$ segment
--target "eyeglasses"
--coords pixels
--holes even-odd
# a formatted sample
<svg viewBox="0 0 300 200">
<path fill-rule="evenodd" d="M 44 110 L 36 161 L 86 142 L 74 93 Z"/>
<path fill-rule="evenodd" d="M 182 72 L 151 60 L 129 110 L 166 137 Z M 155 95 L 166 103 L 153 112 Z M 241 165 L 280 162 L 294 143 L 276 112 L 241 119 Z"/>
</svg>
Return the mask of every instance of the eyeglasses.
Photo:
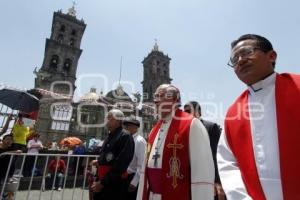
<svg viewBox="0 0 300 200">
<path fill-rule="evenodd" d="M 155 93 L 154 96 L 154 101 L 158 102 L 163 100 L 167 98 L 167 93 L 160 92 L 162 93 Z"/>
<path fill-rule="evenodd" d="M 226 64 L 233 68 L 236 66 L 240 58 L 248 58 L 253 55 L 254 55 L 255 51 L 255 50 L 259 50 L 261 49 L 256 47 L 250 46 L 245 46 L 240 48 L 236 51 L 233 51 L 230 58 L 229 62 Z"/>
<path fill-rule="evenodd" d="M 189 113 L 191 113 L 191 110 L 189 109 L 185 109 L 184 112 Z"/>
</svg>

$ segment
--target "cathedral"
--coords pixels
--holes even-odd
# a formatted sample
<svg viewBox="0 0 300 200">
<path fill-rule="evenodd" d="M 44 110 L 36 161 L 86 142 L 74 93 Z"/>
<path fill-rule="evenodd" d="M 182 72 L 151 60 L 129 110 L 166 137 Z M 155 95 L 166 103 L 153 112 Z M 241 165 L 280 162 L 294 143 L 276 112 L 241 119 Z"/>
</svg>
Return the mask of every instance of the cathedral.
<svg viewBox="0 0 300 200">
<path fill-rule="evenodd" d="M 83 50 L 80 48 L 86 25 L 83 19 L 78 19 L 76 15 L 76 11 L 73 5 L 66 14 L 59 10 L 53 14 L 52 26 L 50 38 L 46 38 L 44 57 L 42 65 L 39 69 L 34 69 L 35 79 L 35 88 L 43 94 L 40 105 L 37 122 L 35 126 L 36 131 L 40 133 L 42 141 L 58 141 L 63 138 L 69 136 L 76 136 L 84 140 L 96 137 L 102 139 L 106 136 L 107 132 L 105 126 L 105 113 L 112 108 L 118 108 L 122 110 L 126 116 L 133 115 L 142 121 L 141 133 L 146 138 L 156 120 L 153 107 L 153 93 L 160 84 L 171 82 L 169 65 L 171 59 L 160 50 L 156 41 L 152 51 L 142 60 L 143 68 L 143 78 L 142 82 L 143 90 L 143 96 L 138 93 L 134 94 L 135 99 L 131 98 L 123 89 L 121 85 L 106 94 L 96 92 L 96 88 L 91 88 L 90 92 L 80 98 L 78 102 L 73 102 L 73 97 L 76 86 L 75 84 L 79 58 Z"/>
</svg>

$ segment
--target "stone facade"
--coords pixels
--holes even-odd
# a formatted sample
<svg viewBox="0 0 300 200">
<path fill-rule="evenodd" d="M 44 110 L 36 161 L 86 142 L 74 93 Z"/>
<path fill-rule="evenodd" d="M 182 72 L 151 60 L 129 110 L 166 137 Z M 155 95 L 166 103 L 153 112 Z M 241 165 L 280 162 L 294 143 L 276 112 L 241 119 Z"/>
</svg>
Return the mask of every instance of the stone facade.
<svg viewBox="0 0 300 200">
<path fill-rule="evenodd" d="M 73 103 L 73 116 L 72 114 L 70 133 L 79 137 L 87 140 L 94 137 L 98 138 L 102 140 L 105 138 L 108 132 L 105 126 L 105 118 L 106 114 L 110 109 L 115 108 L 122 110 L 126 116 L 130 116 L 136 114 L 136 103 L 132 101 L 129 95 L 123 90 L 122 85 L 113 90 L 109 91 L 105 96 L 101 93 L 98 95 L 95 88 L 91 88 L 91 91 L 82 97 L 79 102 Z"/>
<path fill-rule="evenodd" d="M 60 11 L 54 12 L 51 33 L 51 37 L 46 39 L 44 58 L 42 66 L 36 73 L 35 86 L 36 88 L 40 88 L 58 93 L 70 94 L 73 95 L 75 89 L 76 73 L 77 69 L 78 61 L 82 52 L 80 48 L 81 41 L 86 25 L 82 20 L 78 20 L 76 17 L 69 14 L 65 14 Z"/>
<path fill-rule="evenodd" d="M 35 88 L 39 88 L 48 91 L 69 96 L 71 98 L 53 98 L 53 96 L 45 95 L 41 101 L 36 127 L 36 131 L 40 133 L 42 141 L 53 140 L 57 140 L 68 135 L 69 123 L 67 119 L 57 119 L 62 121 L 58 123 L 61 127 L 62 123 L 66 128 L 55 128 L 53 124 L 53 112 L 56 112 L 54 104 L 59 105 L 60 103 L 65 105 L 61 110 L 63 114 L 67 112 L 72 112 L 72 97 L 74 93 L 78 61 L 82 52 L 80 48 L 81 40 L 85 30 L 86 26 L 83 20 L 78 20 L 76 17 L 76 12 L 73 6 L 66 15 L 60 11 L 54 12 L 53 17 L 51 33 L 51 37 L 46 39 L 44 58 L 41 68 L 39 70 L 35 69 L 34 73 L 36 74 L 35 83 Z M 71 109 L 65 109 L 64 107 L 68 107 Z"/>
<path fill-rule="evenodd" d="M 161 51 L 160 52 L 159 48 L 156 42 L 154 47 L 147 57 L 142 61 L 143 65 L 144 73 L 144 77 L 142 82 L 143 88 L 143 105 L 144 103 L 143 110 L 143 129 L 144 137 L 147 137 L 152 128 L 156 121 L 153 107 L 154 103 L 153 99 L 154 93 L 157 87 L 162 84 L 170 84 L 172 80 L 170 77 L 170 69 L 169 67 L 171 58 L 170 58 Z"/>
<path fill-rule="evenodd" d="M 82 52 L 80 48 L 81 41 L 86 25 L 83 20 L 78 20 L 75 14 L 77 14 L 73 6 L 66 15 L 60 11 L 54 12 L 50 39 L 46 39 L 44 59 L 40 70 L 35 69 L 35 88 L 39 88 L 50 92 L 43 95 L 40 104 L 38 118 L 35 128 L 37 132 L 41 134 L 41 139 L 43 142 L 50 141 L 58 141 L 67 136 L 76 136 L 84 140 L 95 137 L 102 139 L 107 135 L 107 131 L 104 125 L 105 121 L 105 113 L 112 108 L 118 108 L 124 111 L 126 116 L 135 115 L 142 119 L 143 135 L 146 139 L 156 120 L 153 107 L 153 94 L 158 86 L 164 83 L 171 83 L 169 64 L 171 59 L 161 51 L 160 51 L 156 42 L 154 48 L 142 62 L 143 63 L 144 75 L 142 83 L 143 87 L 143 106 L 141 111 L 137 109 L 140 102 L 140 97 L 139 93 L 134 94 L 137 100 L 135 101 L 124 91 L 121 85 L 104 95 L 102 93 L 97 94 L 95 88 L 91 88 L 91 91 L 81 98 L 79 102 L 73 102 L 72 99 L 75 88 L 76 74 L 78 61 Z M 52 93 L 59 94 L 58 96 L 51 96 Z"/>
<path fill-rule="evenodd" d="M 166 83 L 170 84 L 172 80 L 170 77 L 170 72 L 169 67 L 171 58 L 170 58 L 161 51 L 159 49 L 157 43 L 155 43 L 153 50 L 149 53 L 147 57 L 142 61 L 143 65 L 143 70 L 144 78 L 142 82 L 143 88 L 143 102 L 153 102 L 153 95 L 157 87 L 162 84 Z"/>
</svg>

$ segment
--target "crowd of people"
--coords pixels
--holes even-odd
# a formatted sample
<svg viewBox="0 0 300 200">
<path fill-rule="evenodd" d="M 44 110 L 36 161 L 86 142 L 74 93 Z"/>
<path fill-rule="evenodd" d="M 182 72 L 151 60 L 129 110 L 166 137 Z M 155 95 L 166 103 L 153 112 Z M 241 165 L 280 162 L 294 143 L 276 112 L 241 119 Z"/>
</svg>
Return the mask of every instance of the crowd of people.
<svg viewBox="0 0 300 200">
<path fill-rule="evenodd" d="M 297 183 L 300 177 L 298 172 L 299 164 L 291 155 L 299 151 L 299 133 L 297 126 L 297 122 L 299 118 L 299 109 L 296 105 L 300 102 L 300 76 L 288 73 L 280 74 L 275 72 L 275 66 L 277 54 L 273 48 L 271 42 L 264 37 L 253 34 L 246 34 L 232 42 L 231 56 L 228 65 L 231 66 L 237 76 L 248 88 L 237 99 L 228 110 L 223 132 L 218 124 L 201 119 L 201 106 L 196 102 L 188 102 L 184 107 L 184 112 L 180 108 L 181 104 L 179 88 L 169 84 L 160 85 L 156 90 L 154 100 L 159 119 L 147 138 L 147 145 L 144 163 L 142 168 L 137 167 L 135 172 L 140 178 L 137 187 L 129 175 L 133 169 L 129 162 L 135 154 L 132 147 L 134 137 L 130 138 L 121 127 L 121 121 L 123 114 L 119 111 L 112 111 L 108 117 L 108 121 L 115 124 L 114 128 L 111 127 L 109 135 L 105 142 L 96 165 L 99 173 L 92 186 L 94 200 L 117 199 L 126 199 L 129 192 L 138 187 L 136 200 L 169 200 L 173 199 L 196 200 L 224 199 L 237 200 L 242 199 L 267 200 L 287 200 L 300 199 L 300 195 L 297 191 Z M 145 151 L 139 149 L 135 143 L 136 151 Z M 137 161 L 135 166 L 139 166 Z"/>
<path fill-rule="evenodd" d="M 52 153 L 71 153 L 75 155 L 83 155 L 86 153 L 86 149 L 83 143 L 81 142 L 76 145 L 72 145 L 67 141 L 61 144 L 57 144 L 57 142 L 50 143 L 48 142 L 44 146 L 39 138 L 40 134 L 34 132 L 33 128 L 24 123 L 24 118 L 28 118 L 27 114 L 20 112 L 17 116 L 11 130 L 9 130 L 9 124 L 14 119 L 13 115 L 9 115 L 1 131 L 2 135 L 2 139 L 0 143 L 0 153 L 26 153 L 25 159 L 21 156 L 16 155 L 12 157 L 9 155 L 0 155 L 0 161 L 1 165 L 0 170 L 0 185 L 3 184 L 6 178 L 6 182 L 12 177 L 16 170 L 16 166 L 18 163 L 18 171 L 23 167 L 21 174 L 23 177 L 42 176 L 42 172 L 46 166 L 48 172 L 46 177 L 53 181 L 56 167 L 58 165 L 57 171 L 56 182 L 53 189 L 61 190 L 63 181 L 65 174 L 66 168 L 65 160 L 60 158 L 59 162 L 54 158 L 50 157 L 47 165 L 37 163 L 44 163 L 38 161 L 44 159 L 41 157 L 37 157 L 42 148 L 47 153 L 51 153 L 51 150 L 56 150 Z M 69 175 L 75 175 L 75 171 L 77 171 L 77 175 L 84 175 L 84 167 L 83 158 L 72 157 L 68 171 Z M 95 146 L 89 146 L 94 151 L 97 147 Z"/>
<path fill-rule="evenodd" d="M 223 129 L 217 124 L 203 119 L 200 104 L 195 101 L 186 102 L 181 110 L 182 103 L 179 90 L 176 86 L 169 84 L 162 84 L 155 91 L 154 98 L 158 119 L 148 136 L 147 141 L 137 133 L 141 124 L 136 117 L 125 117 L 123 111 L 116 109 L 110 110 L 106 117 L 106 126 L 109 132 L 98 154 L 98 159 L 90 162 L 89 170 L 90 174 L 89 179 L 90 200 L 171 200 L 175 199 L 190 200 L 240 200 L 244 199 L 265 200 L 289 200 L 300 199 L 297 184 L 300 177 L 299 170 L 300 165 L 293 155 L 300 151 L 300 135 L 298 129 L 298 124 L 300 111 L 296 105 L 300 103 L 300 76 L 288 73 L 280 74 L 275 72 L 275 66 L 277 54 L 269 40 L 264 37 L 253 34 L 246 34 L 233 41 L 231 45 L 231 54 L 228 65 L 232 68 L 239 79 L 246 84 L 247 88 L 228 109 Z M 31 152 L 37 152 L 42 146 L 38 141 L 38 134 L 26 145 Z M 12 135 L 5 136 L 0 147 L 1 152 L 6 151 L 11 151 Z M 52 161 L 49 168 L 49 174 L 59 163 L 59 174 L 63 174 L 66 170 L 63 161 Z M 16 147 L 21 150 L 26 147 L 24 143 L 24 138 L 18 137 Z M 78 155 L 84 154 L 83 148 L 79 147 L 73 152 Z M 57 187 L 61 189 L 62 176 L 59 177 Z M 1 165 L 1 178 L 7 166 Z"/>
</svg>

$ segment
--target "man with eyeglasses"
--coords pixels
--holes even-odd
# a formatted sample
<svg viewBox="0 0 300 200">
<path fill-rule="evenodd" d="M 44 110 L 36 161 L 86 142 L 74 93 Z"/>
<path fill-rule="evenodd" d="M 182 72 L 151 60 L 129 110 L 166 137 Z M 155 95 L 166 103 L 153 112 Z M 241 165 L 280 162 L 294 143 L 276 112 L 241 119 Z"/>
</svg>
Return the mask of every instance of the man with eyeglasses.
<svg viewBox="0 0 300 200">
<path fill-rule="evenodd" d="M 175 86 L 168 84 L 162 84 L 156 90 L 154 100 L 160 120 L 158 122 L 151 131 L 148 138 L 148 144 L 147 155 L 145 165 L 145 173 L 142 173 L 139 186 L 137 200 L 172 200 L 176 199 L 185 200 L 213 200 L 214 178 L 214 167 L 212 155 L 209 143 L 208 135 L 202 123 L 191 115 L 180 110 L 180 92 Z"/>
<path fill-rule="evenodd" d="M 228 199 L 281 200 L 289 200 L 300 199 L 300 193 L 298 187 L 298 183 L 300 179 L 300 161 L 293 156 L 296 153 L 300 152 L 300 138 L 299 123 L 300 109 L 298 105 L 300 101 L 300 76 L 293 74 L 279 74 L 274 71 L 277 54 L 273 49 L 272 44 L 265 38 L 261 36 L 253 34 L 246 34 L 231 43 L 232 48 L 230 60 L 228 64 L 233 68 L 238 78 L 248 86 L 247 90 L 243 92 L 228 110 L 225 120 L 224 134 L 221 135 L 217 155 L 219 172 L 222 184 Z"/>
</svg>

